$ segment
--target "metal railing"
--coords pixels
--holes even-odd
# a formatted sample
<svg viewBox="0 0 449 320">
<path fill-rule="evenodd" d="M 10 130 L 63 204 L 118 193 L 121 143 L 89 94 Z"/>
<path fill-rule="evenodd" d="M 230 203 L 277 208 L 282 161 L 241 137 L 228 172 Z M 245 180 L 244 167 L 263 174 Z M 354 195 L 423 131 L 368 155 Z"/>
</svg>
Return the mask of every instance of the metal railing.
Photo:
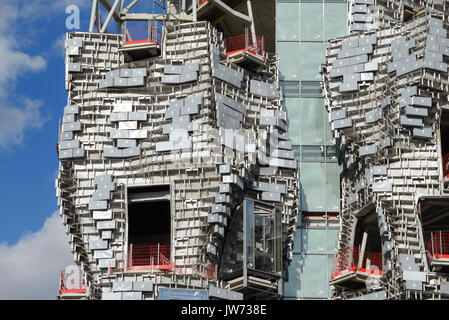
<svg viewBox="0 0 449 320">
<path fill-rule="evenodd" d="M 382 254 L 379 252 L 369 252 L 365 251 L 363 256 L 363 260 L 361 266 L 359 267 L 359 247 L 354 247 L 341 250 L 335 255 L 333 262 L 333 267 L 331 277 L 332 279 L 343 274 L 347 272 L 355 271 L 359 271 L 371 274 L 378 275 L 382 275 Z"/>
<path fill-rule="evenodd" d="M 428 240 L 427 245 L 427 249 L 429 252 L 431 261 L 441 259 L 449 259 L 449 233 L 440 231 L 438 232 L 432 232 L 431 234 L 431 238 Z"/>
<path fill-rule="evenodd" d="M 164 265 L 171 265 L 169 260 L 170 256 L 170 244 L 131 244 L 129 247 L 129 258 L 128 268 L 133 268 L 145 266 L 146 267 L 151 266 L 158 267 Z"/>
<path fill-rule="evenodd" d="M 242 52 L 242 51 L 251 53 L 255 55 L 258 55 L 265 58 L 265 48 L 264 37 L 259 35 L 251 34 L 248 29 L 245 29 L 245 33 L 243 34 L 227 38 L 224 41 L 225 46 L 226 50 L 226 55 L 230 55 L 238 52 Z"/>
<path fill-rule="evenodd" d="M 162 25 L 148 24 L 143 25 L 133 26 L 124 26 L 125 45 L 135 44 L 142 43 L 151 43 L 155 44 L 160 45 L 162 40 Z"/>
</svg>

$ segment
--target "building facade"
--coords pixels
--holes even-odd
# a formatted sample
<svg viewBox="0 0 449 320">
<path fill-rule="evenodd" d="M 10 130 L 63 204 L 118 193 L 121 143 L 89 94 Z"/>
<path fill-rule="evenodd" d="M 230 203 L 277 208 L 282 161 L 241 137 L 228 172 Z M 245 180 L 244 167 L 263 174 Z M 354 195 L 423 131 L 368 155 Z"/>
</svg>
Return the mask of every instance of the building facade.
<svg viewBox="0 0 449 320">
<path fill-rule="evenodd" d="M 72 269 L 61 273 L 60 298 L 80 298 L 117 300 L 220 299 L 277 299 L 281 296 L 285 269 L 290 261 L 297 221 L 298 195 L 298 167 L 288 135 L 287 116 L 282 107 L 282 96 L 279 90 L 278 60 L 276 56 L 265 51 L 265 38 L 253 32 L 258 29 L 253 16 L 275 13 L 262 5 L 241 1 L 245 14 L 221 1 L 163 1 L 163 13 L 128 13 L 134 3 L 116 0 L 113 5 L 108 1 L 93 1 L 90 30 L 66 34 L 66 75 L 67 105 L 64 109 L 57 148 L 60 163 L 56 188 L 59 208 L 81 279 L 73 288 Z M 121 33 L 107 33 L 107 27 L 113 18 Z M 101 4 L 109 11 L 104 21 L 98 13 Z M 144 20 L 144 25 L 132 26 L 126 22 Z M 218 24 L 226 33 L 218 32 Z"/>
<path fill-rule="evenodd" d="M 322 88 L 323 78 L 320 72 L 320 65 L 323 63 L 328 40 L 347 35 L 348 31 L 347 19 L 348 5 L 346 1 L 306 1 L 278 0 L 276 7 L 276 52 L 279 57 L 280 84 L 283 94 L 283 104 L 288 116 L 289 135 L 300 169 L 300 208 L 292 261 L 288 269 L 288 280 L 284 285 L 284 299 L 328 299 L 330 295 L 329 284 L 333 257 L 336 252 L 338 235 L 338 217 L 340 210 L 340 174 L 341 168 L 338 162 L 335 142 L 329 122 L 329 115 L 325 107 L 324 96 Z"/>
<path fill-rule="evenodd" d="M 350 4 L 350 35 L 329 41 L 323 68 L 326 107 L 330 114 L 330 120 L 339 148 L 338 155 L 343 167 L 341 178 L 342 202 L 338 249 L 330 281 L 335 299 L 379 300 L 388 299 L 441 300 L 449 298 L 448 195 L 447 181 L 448 177 L 448 94 L 449 30 L 447 3 L 443 1 L 411 1 L 353 0 Z"/>
</svg>

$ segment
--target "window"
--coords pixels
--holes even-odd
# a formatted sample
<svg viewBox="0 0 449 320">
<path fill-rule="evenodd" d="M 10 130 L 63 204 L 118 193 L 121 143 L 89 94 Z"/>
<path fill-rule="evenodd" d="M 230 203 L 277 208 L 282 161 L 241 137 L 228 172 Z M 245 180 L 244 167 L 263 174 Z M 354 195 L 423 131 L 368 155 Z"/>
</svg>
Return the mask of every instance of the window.
<svg viewBox="0 0 449 320">
<path fill-rule="evenodd" d="M 319 253 L 321 254 L 326 253 L 326 242 L 322 240 L 326 239 L 326 229 L 302 229 L 302 251 L 309 253 Z"/>
<path fill-rule="evenodd" d="M 277 40 L 299 41 L 299 3 L 278 3 L 277 7 L 276 18 L 276 36 Z"/>
<path fill-rule="evenodd" d="M 324 3 L 324 32 L 326 41 L 331 39 L 336 38 L 347 35 L 347 20 L 346 22 L 347 12 L 348 8 L 346 3 Z"/>
<path fill-rule="evenodd" d="M 303 295 L 306 299 L 308 297 L 321 298 L 328 298 L 328 281 L 326 275 L 328 272 L 328 259 L 327 255 L 312 255 L 308 254 L 303 256 L 303 275 L 302 277 Z"/>
<path fill-rule="evenodd" d="M 280 57 L 279 66 L 279 76 L 280 80 L 299 80 L 300 66 L 299 67 L 300 55 L 299 42 L 277 42 L 277 52 Z"/>
<path fill-rule="evenodd" d="M 170 195 L 169 186 L 149 186 L 145 187 L 128 188 L 128 243 L 131 256 L 131 267 L 138 267 L 163 264 L 163 258 L 170 260 L 171 238 L 171 224 Z"/>
<path fill-rule="evenodd" d="M 300 164 L 300 196 L 301 194 L 300 203 L 302 211 L 317 212 L 324 212 L 326 203 L 325 180 L 325 163 L 308 163 L 304 162 Z"/>
<path fill-rule="evenodd" d="M 326 119 L 324 117 L 325 112 L 324 101 L 322 98 L 303 98 L 300 102 L 300 108 L 299 117 L 301 124 L 301 131 L 300 129 L 301 137 L 301 144 L 306 145 L 323 145 L 325 139 L 324 124 Z"/>
<path fill-rule="evenodd" d="M 323 41 L 323 3 L 300 3 L 300 25 L 301 41 Z"/>
<path fill-rule="evenodd" d="M 320 73 L 320 66 L 324 60 L 324 43 L 320 42 L 301 42 L 301 47 L 300 78 L 299 80 L 314 81 L 321 81 L 322 77 Z"/>
</svg>

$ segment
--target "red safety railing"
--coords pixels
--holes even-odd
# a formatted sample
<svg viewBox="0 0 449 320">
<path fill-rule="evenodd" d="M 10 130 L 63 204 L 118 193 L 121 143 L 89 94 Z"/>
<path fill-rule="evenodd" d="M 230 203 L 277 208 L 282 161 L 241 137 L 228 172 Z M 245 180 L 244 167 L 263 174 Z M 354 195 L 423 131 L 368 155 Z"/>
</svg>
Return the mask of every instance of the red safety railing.
<svg viewBox="0 0 449 320">
<path fill-rule="evenodd" d="M 217 279 L 217 270 L 216 266 L 209 266 L 201 264 L 198 264 L 194 266 L 194 275 L 198 277 L 201 277 L 211 279 Z"/>
<path fill-rule="evenodd" d="M 449 178 L 449 154 L 445 154 L 442 159 L 443 169 L 443 175 L 445 178 Z"/>
<path fill-rule="evenodd" d="M 124 28 L 125 40 L 125 45 L 135 44 L 142 43 L 152 43 L 160 45 L 162 38 L 162 26 L 149 25 L 128 26 Z"/>
<path fill-rule="evenodd" d="M 331 275 L 332 279 L 348 272 L 354 271 L 358 271 L 367 273 L 375 275 L 382 275 L 382 254 L 379 252 L 365 252 L 363 257 L 363 261 L 361 267 L 358 267 L 359 257 L 359 250 L 358 246 L 353 248 L 349 248 L 339 251 L 334 258 L 333 265 L 333 271 Z"/>
<path fill-rule="evenodd" d="M 252 54 L 261 56 L 265 59 L 264 37 L 252 34 L 246 29 L 244 34 L 239 35 L 227 38 L 224 40 L 226 51 L 226 55 L 231 55 L 238 52 L 243 52 L 241 51 L 252 53 Z"/>
<path fill-rule="evenodd" d="M 207 0 L 202 0 L 204 1 L 200 1 L 199 0 L 198 5 L 197 7 L 201 7 L 202 5 L 207 3 L 209 1 Z"/>
<path fill-rule="evenodd" d="M 181 270 L 175 266 L 173 264 L 170 260 L 170 244 L 132 244 L 129 246 L 128 263 L 128 270 L 138 270 L 161 271 L 167 273 L 173 272 L 178 274 L 182 274 Z"/>
<path fill-rule="evenodd" d="M 73 273 L 67 273 L 66 270 L 61 270 L 60 273 L 60 285 L 59 294 L 72 293 L 86 293 L 86 286 L 85 281 L 83 278 L 79 278 L 75 277 Z"/>
<path fill-rule="evenodd" d="M 432 233 L 431 234 L 431 238 L 428 240 L 427 245 L 427 249 L 429 252 L 431 261 L 441 259 L 449 259 L 449 233 L 445 232 L 434 232 Z"/>
</svg>

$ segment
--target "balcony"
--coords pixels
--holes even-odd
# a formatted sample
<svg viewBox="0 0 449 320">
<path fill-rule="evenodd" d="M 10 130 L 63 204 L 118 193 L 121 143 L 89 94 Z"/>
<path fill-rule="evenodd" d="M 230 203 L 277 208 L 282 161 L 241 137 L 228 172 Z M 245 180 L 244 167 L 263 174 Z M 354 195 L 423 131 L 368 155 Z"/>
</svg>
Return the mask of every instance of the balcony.
<svg viewBox="0 0 449 320">
<path fill-rule="evenodd" d="M 379 252 L 364 252 L 362 261 L 359 261 L 359 247 L 354 247 L 342 250 L 338 252 L 334 259 L 333 268 L 330 284 L 347 288 L 358 288 L 367 284 L 367 283 L 374 284 L 382 275 L 382 254 Z"/>
<path fill-rule="evenodd" d="M 428 252 L 430 253 L 430 260 L 432 265 L 437 266 L 449 266 L 449 232 L 432 232 L 429 239 L 426 244 Z"/>
<path fill-rule="evenodd" d="M 246 28 L 244 34 L 243 34 L 227 38 L 224 41 L 227 56 L 229 61 L 239 65 L 244 68 L 252 70 L 258 69 L 264 66 L 266 61 L 265 50 L 264 37 L 259 35 L 251 34 Z"/>
<path fill-rule="evenodd" d="M 134 61 L 156 56 L 160 54 L 162 39 L 162 24 L 153 22 L 149 24 L 133 26 L 125 26 L 123 29 L 124 45 L 118 50 L 127 54 L 129 59 Z"/>
<path fill-rule="evenodd" d="M 59 299 L 80 299 L 86 297 L 87 287 L 86 288 L 85 280 L 80 277 L 77 277 L 75 272 L 71 272 L 69 273 L 65 270 L 60 270 L 60 280 Z"/>
</svg>

